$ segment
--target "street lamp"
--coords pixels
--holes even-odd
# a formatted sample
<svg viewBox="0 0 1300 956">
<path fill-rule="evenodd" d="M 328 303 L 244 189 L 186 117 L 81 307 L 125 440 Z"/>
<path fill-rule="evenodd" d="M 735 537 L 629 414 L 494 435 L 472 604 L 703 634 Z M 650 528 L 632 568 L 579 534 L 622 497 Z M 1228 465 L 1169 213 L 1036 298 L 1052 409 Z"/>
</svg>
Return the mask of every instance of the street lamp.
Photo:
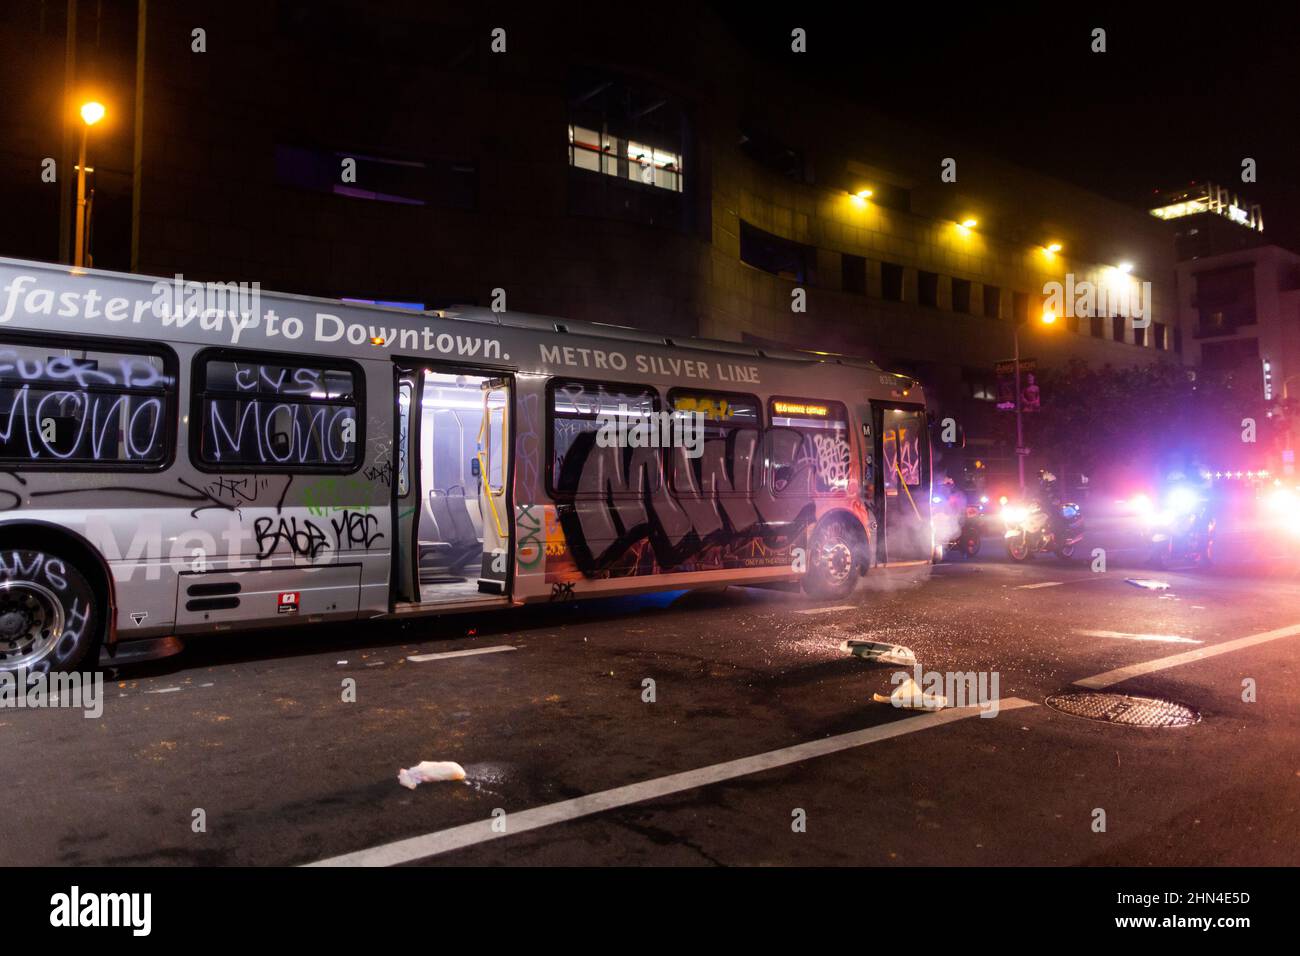
<svg viewBox="0 0 1300 956">
<path fill-rule="evenodd" d="M 1016 320 L 1013 325 L 1013 355 L 1015 390 L 1016 436 L 1016 454 L 1018 466 L 1018 480 L 1021 497 L 1025 494 L 1024 447 L 1022 409 L 1022 396 L 1020 372 L 1020 360 L 1019 329 L 1022 324 L 1030 324 L 1027 318 L 1024 323 Z M 1056 313 L 1046 309 L 1039 318 L 1043 325 L 1053 325 L 1057 318 Z"/>
<path fill-rule="evenodd" d="M 82 105 L 79 112 L 83 121 L 78 172 L 77 191 L 77 212 L 74 254 L 74 266 L 84 268 L 86 256 L 86 244 L 88 228 L 87 215 L 86 186 L 87 145 L 89 128 L 102 120 L 106 113 L 105 107 L 97 101 L 89 101 Z"/>
</svg>

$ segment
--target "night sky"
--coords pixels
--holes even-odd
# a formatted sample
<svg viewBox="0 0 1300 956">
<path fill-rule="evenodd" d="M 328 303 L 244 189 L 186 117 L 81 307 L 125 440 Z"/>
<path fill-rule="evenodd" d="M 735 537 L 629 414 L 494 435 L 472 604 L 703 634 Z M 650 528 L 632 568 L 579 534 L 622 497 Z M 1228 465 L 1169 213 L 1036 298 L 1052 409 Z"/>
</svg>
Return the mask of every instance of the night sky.
<svg viewBox="0 0 1300 956">
<path fill-rule="evenodd" d="M 719 4 L 714 7 L 738 37 L 772 63 L 830 84 L 874 110 L 942 132 L 985 151 L 1128 203 L 1146 207 L 1153 193 L 1197 180 L 1218 182 L 1263 205 L 1266 237 L 1272 242 L 1300 250 L 1300 15 L 1251 5 L 1216 9 L 1183 4 L 1177 13 L 1134 4 L 1045 7 L 1021 14 L 992 11 L 986 4 L 952 12 L 919 4 L 896 6 L 892 12 L 863 4 L 860 10 L 786 14 L 788 25 L 749 6 Z M 808 56 L 789 53 L 789 29 L 798 25 L 810 31 Z M 1241 184 L 1241 159 L 1250 155 L 1258 162 L 1258 183 Z M 1092 28 L 1107 30 L 1107 53 L 1091 53 Z"/>
</svg>

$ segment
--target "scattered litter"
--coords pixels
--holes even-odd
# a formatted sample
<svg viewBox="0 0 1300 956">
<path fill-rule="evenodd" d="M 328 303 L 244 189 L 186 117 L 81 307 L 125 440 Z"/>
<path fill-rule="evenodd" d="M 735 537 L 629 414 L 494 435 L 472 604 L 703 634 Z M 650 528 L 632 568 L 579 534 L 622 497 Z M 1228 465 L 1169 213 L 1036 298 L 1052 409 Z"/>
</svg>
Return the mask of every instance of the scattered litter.
<svg viewBox="0 0 1300 956">
<path fill-rule="evenodd" d="M 1153 590 L 1167 590 L 1170 586 L 1168 582 L 1161 581 L 1150 579 L 1125 579 L 1125 583 L 1141 588 Z"/>
<path fill-rule="evenodd" d="M 437 762 L 433 761 L 424 761 L 413 768 L 399 770 L 398 781 L 402 786 L 413 790 L 422 783 L 450 781 L 464 781 L 466 776 L 464 769 L 460 764 L 450 761 Z"/>
<path fill-rule="evenodd" d="M 898 708 L 916 710 L 940 710 L 947 706 L 947 698 L 943 695 L 935 693 L 926 694 L 914 679 L 909 677 L 888 696 L 877 693 L 873 695 L 873 701 L 880 703 L 888 703 Z"/>
<path fill-rule="evenodd" d="M 855 639 L 848 639 L 841 643 L 840 649 L 864 660 L 902 666 L 911 666 L 916 664 L 917 660 L 913 651 L 905 646 L 889 643 Z"/>
<path fill-rule="evenodd" d="M 1044 582 L 1017 586 L 1014 589 L 1037 589 L 1057 586 L 1061 586 L 1065 582 L 1055 581 L 1050 581 Z"/>
<path fill-rule="evenodd" d="M 335 663 L 338 665 L 344 665 L 348 664 L 348 660 L 340 660 Z"/>
</svg>

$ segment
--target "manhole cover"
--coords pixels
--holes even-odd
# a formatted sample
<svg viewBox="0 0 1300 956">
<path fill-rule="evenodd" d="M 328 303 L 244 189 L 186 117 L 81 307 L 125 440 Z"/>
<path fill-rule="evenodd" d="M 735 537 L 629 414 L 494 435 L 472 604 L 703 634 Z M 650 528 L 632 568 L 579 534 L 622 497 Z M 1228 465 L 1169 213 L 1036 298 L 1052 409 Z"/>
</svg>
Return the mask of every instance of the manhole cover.
<svg viewBox="0 0 1300 956">
<path fill-rule="evenodd" d="M 1145 727 L 1179 727 L 1192 725 L 1199 721 L 1200 715 L 1190 707 L 1176 702 L 1154 698 L 1128 696 L 1114 693 L 1076 692 L 1053 695 L 1047 698 L 1046 704 L 1053 709 L 1068 715 L 1122 725 Z"/>
</svg>

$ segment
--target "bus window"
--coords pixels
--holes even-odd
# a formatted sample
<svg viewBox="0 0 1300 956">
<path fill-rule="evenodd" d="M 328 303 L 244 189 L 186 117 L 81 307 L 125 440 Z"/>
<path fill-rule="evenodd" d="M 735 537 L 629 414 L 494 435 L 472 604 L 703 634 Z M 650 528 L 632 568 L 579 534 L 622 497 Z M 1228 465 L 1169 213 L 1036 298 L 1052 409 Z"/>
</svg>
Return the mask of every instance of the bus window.
<svg viewBox="0 0 1300 956">
<path fill-rule="evenodd" d="M 788 398 L 773 398 L 770 403 L 772 427 L 768 453 L 773 491 L 780 495 L 843 495 L 847 492 L 851 461 L 847 410 L 841 402 Z"/>
<path fill-rule="evenodd" d="M 195 404 L 198 436 L 197 465 L 249 471 L 309 469 L 315 471 L 352 471 L 359 465 L 363 422 L 356 386 L 362 375 L 348 368 L 300 364 L 291 365 L 238 358 L 225 353 L 196 359 Z"/>
<path fill-rule="evenodd" d="M 726 393 L 700 392 L 684 389 L 672 389 L 667 398 L 674 414 L 695 413 L 703 416 L 703 452 L 694 458 L 675 448 L 671 459 L 670 480 L 675 493 L 710 497 L 732 493 L 746 496 L 752 493 L 750 477 L 762 424 L 760 402 L 752 396 Z"/>
<path fill-rule="evenodd" d="M 920 443 L 925 429 L 923 413 L 898 410 L 889 410 L 886 415 L 885 425 L 882 435 L 882 449 L 884 460 L 884 485 L 886 497 L 898 496 L 901 478 L 904 492 L 910 497 L 912 491 L 921 487 L 923 475 L 921 465 L 922 452 Z"/>
<path fill-rule="evenodd" d="M 569 380 L 555 380 L 548 385 L 550 416 L 549 484 L 552 494 L 572 495 L 577 493 L 593 451 L 601 447 L 597 439 L 603 422 L 616 424 L 623 435 L 639 425 L 654 423 L 659 407 L 658 393 L 651 387 Z M 610 453 L 621 454 L 622 475 L 627 484 L 626 489 L 607 489 L 607 493 L 618 497 L 635 496 L 658 489 L 661 471 L 657 449 L 653 457 L 642 454 L 638 460 L 644 472 L 644 485 L 638 484 L 628 472 L 635 452 L 625 441 L 618 441 Z"/>
<path fill-rule="evenodd" d="M 162 354 L 72 346 L 67 343 L 34 344 L 6 337 L 0 340 L 0 463 L 20 469 L 75 465 L 105 467 L 160 467 L 168 458 L 176 378 Z"/>
</svg>

